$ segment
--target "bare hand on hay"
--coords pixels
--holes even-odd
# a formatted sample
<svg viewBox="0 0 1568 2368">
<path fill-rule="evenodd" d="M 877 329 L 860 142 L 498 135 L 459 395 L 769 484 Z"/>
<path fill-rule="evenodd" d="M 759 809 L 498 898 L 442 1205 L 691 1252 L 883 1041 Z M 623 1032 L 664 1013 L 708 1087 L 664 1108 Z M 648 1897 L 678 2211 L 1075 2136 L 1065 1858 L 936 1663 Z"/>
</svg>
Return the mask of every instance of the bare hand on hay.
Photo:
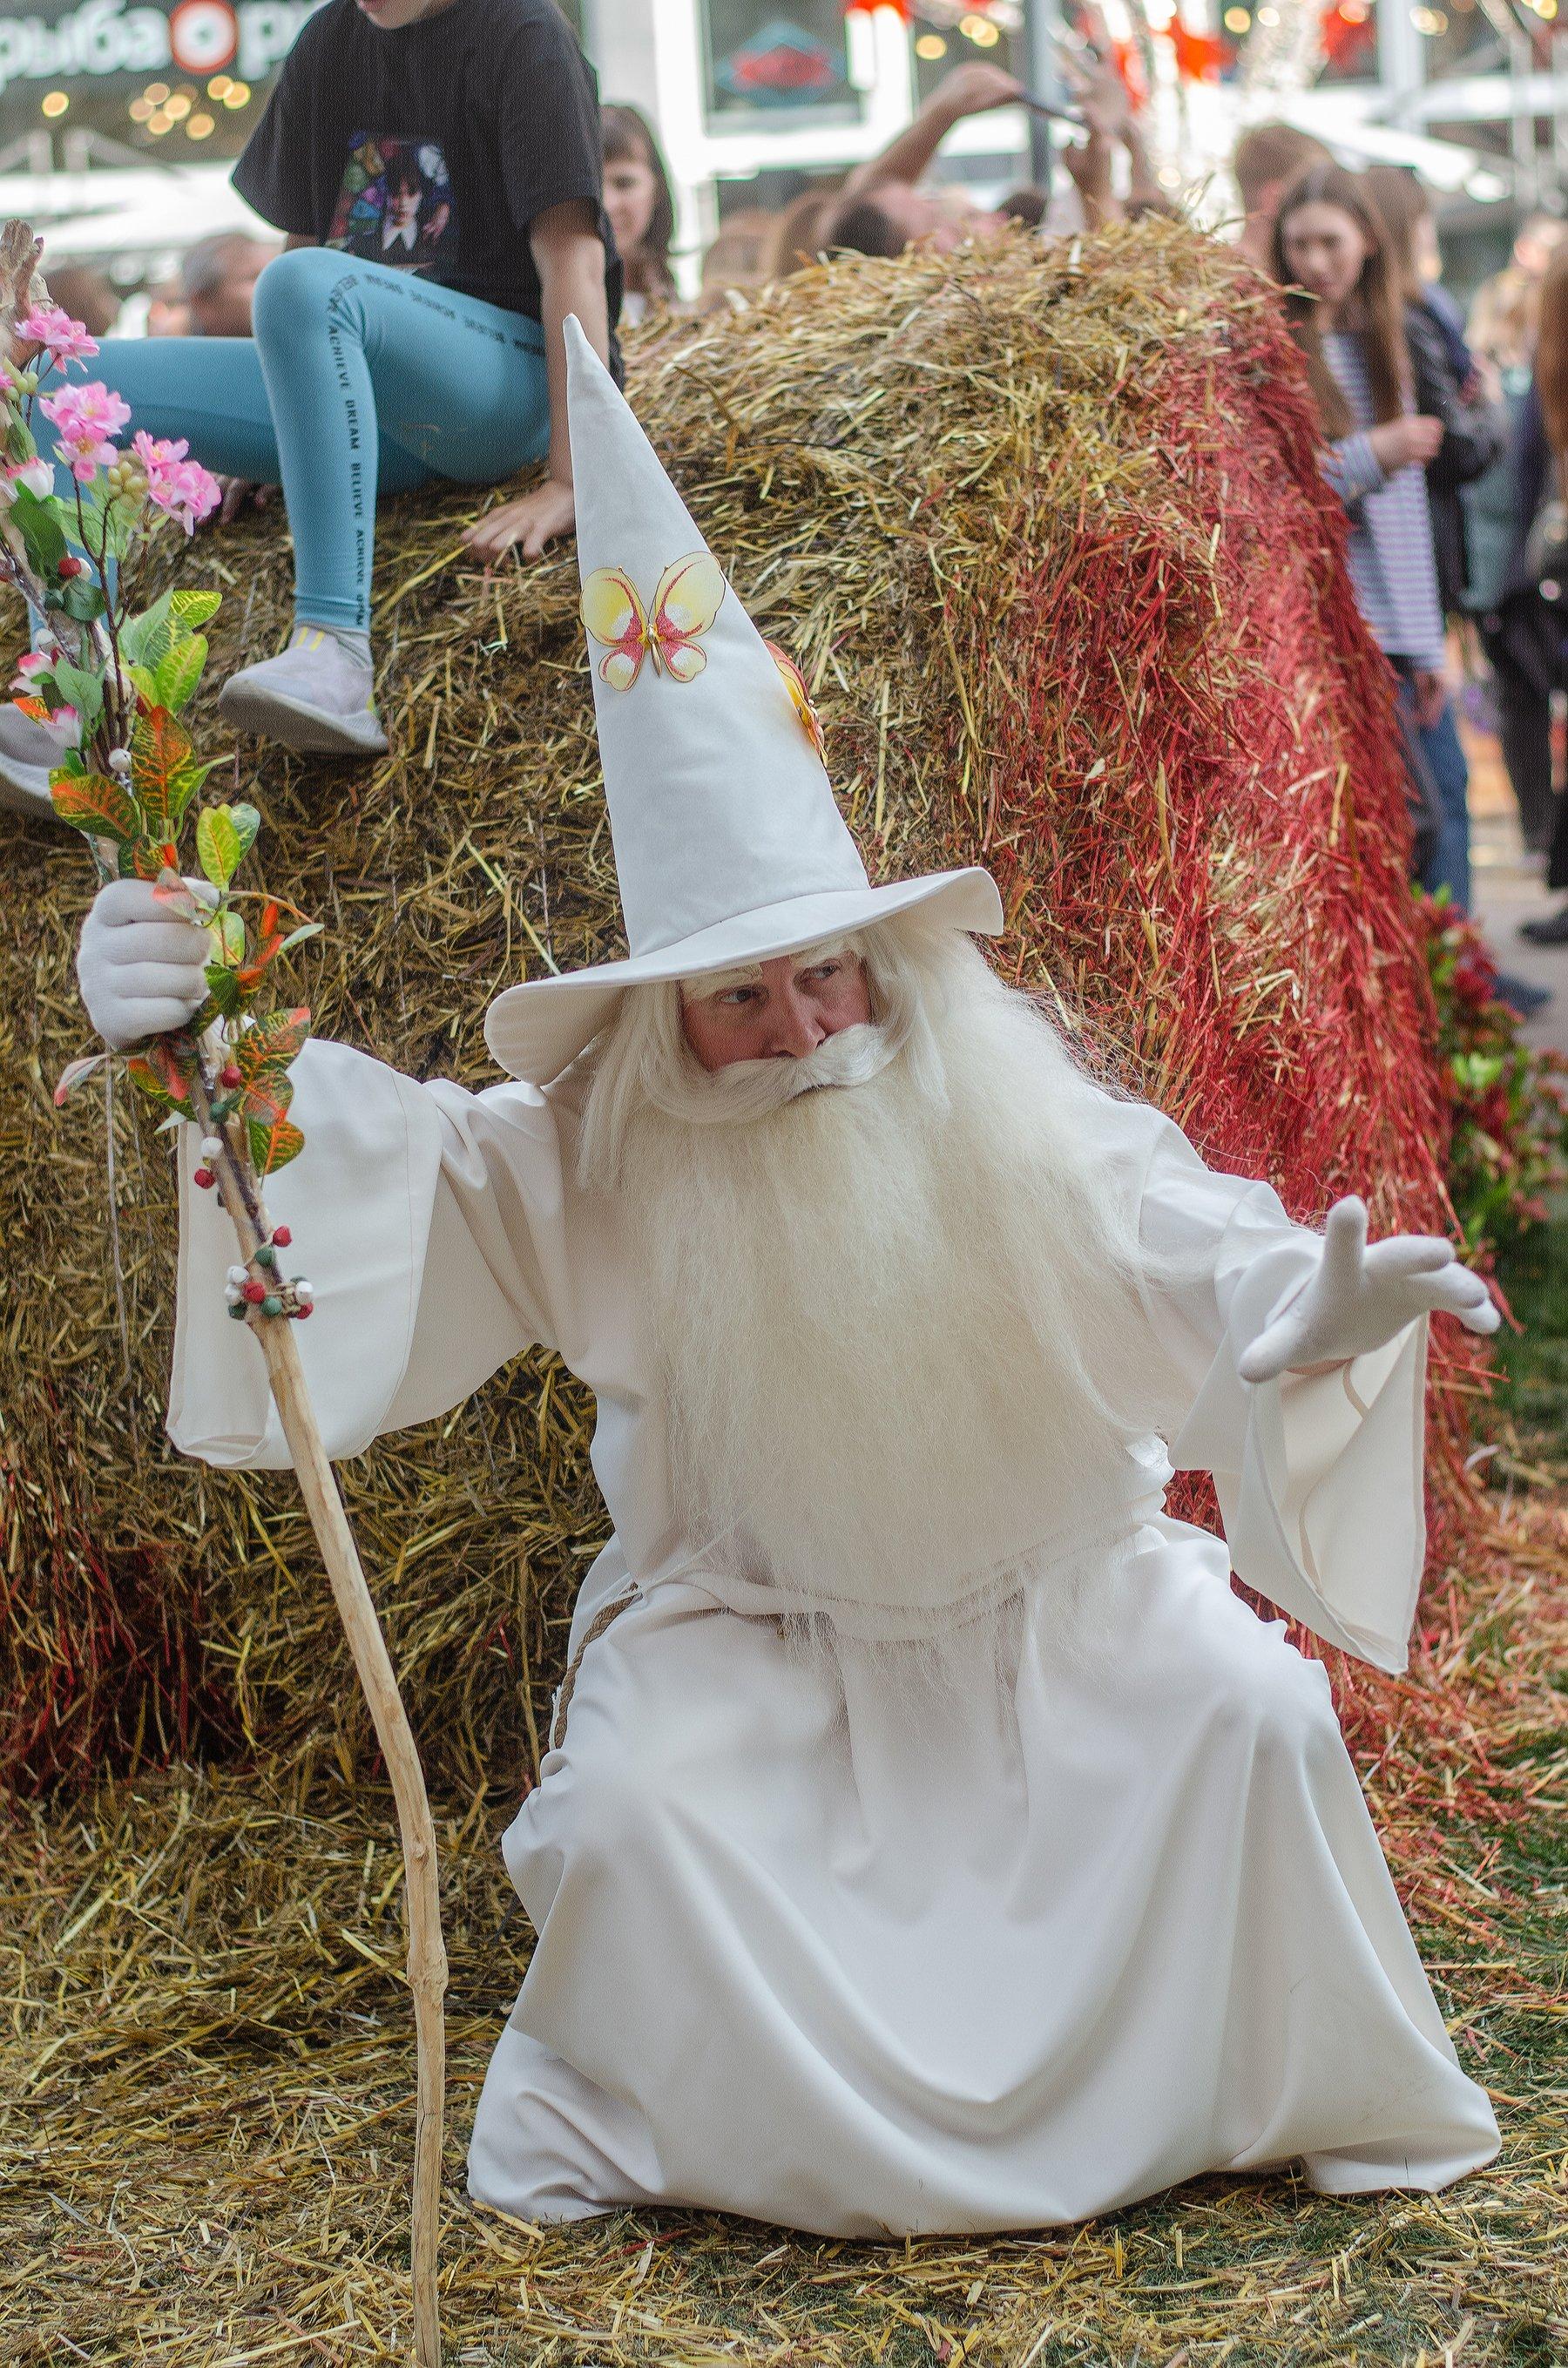
<svg viewBox="0 0 1568 2368">
<path fill-rule="evenodd" d="M 463 531 L 462 541 L 489 571 L 515 546 L 520 544 L 523 559 L 540 558 L 550 542 L 574 532 L 575 516 L 573 486 L 549 477 L 528 494 L 492 510 Z"/>
<path fill-rule="evenodd" d="M 264 509 L 269 506 L 277 489 L 268 484 L 254 482 L 233 476 L 219 476 L 216 481 L 222 489 L 222 501 L 210 522 L 214 524 L 229 524 L 246 508 Z"/>
</svg>

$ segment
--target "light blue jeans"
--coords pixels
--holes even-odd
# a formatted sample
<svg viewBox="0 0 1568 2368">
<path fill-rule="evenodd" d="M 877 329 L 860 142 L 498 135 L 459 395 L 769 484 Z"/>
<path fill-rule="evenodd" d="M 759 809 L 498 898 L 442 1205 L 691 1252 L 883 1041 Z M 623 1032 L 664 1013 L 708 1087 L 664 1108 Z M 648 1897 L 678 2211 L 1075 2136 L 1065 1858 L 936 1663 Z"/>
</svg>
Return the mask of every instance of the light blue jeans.
<svg viewBox="0 0 1568 2368">
<path fill-rule="evenodd" d="M 196 338 L 108 341 L 90 370 L 131 405 L 125 440 L 139 427 L 159 438 L 187 438 L 192 457 L 217 473 L 282 485 L 296 553 L 296 617 L 312 623 L 366 631 L 369 621 L 376 498 L 442 479 L 489 486 L 546 454 L 549 404 L 542 330 L 537 322 L 396 270 L 317 247 L 282 254 L 265 269 L 255 290 L 255 340 Z M 40 446 L 49 451 L 49 423 L 40 418 Z M 69 498 L 69 472 L 60 471 L 59 490 Z"/>
<path fill-rule="evenodd" d="M 1420 746 L 1438 788 L 1441 810 L 1437 847 L 1424 874 L 1422 885 L 1431 894 L 1446 886 L 1455 905 L 1469 912 L 1471 896 L 1468 764 L 1459 737 L 1453 700 L 1449 699 L 1436 722 L 1419 732 Z"/>
</svg>

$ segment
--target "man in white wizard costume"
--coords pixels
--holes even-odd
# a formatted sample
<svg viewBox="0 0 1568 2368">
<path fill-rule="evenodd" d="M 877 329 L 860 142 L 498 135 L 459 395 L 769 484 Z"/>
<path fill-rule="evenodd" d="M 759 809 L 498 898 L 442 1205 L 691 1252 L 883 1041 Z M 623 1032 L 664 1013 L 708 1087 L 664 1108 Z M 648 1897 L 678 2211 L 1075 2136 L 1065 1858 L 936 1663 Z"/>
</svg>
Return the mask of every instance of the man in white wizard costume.
<svg viewBox="0 0 1568 2368">
<path fill-rule="evenodd" d="M 1320 1235 L 1293 1226 L 1267 1186 L 1210 1173 L 1165 1116 L 1090 1082 L 1032 1001 L 1001 985 L 973 941 L 1003 926 L 994 884 L 976 869 L 873 887 L 833 800 L 804 689 L 754 629 L 609 377 L 574 333 L 570 393 L 585 624 L 630 958 L 507 990 L 488 1013 L 487 1042 L 511 1080 L 479 1093 L 413 1080 L 340 1043 L 312 1042 L 294 1072 L 307 1148 L 272 1194 L 318 1280 L 302 1354 L 335 1454 L 449 1409 L 532 1342 L 551 1345 L 598 1398 L 593 1461 L 615 1528 L 581 1590 L 547 1756 L 503 1850 L 538 1942 L 480 2099 L 469 2167 L 473 2195 L 530 2223 L 673 2203 L 851 2237 L 1069 2223 L 1203 2173 L 1299 2165 L 1321 2191 L 1443 2187 L 1496 2151 L 1489 2102 L 1459 2067 L 1386 1870 L 1320 1667 L 1232 1592 L 1230 1569 L 1331 1645 L 1399 1671 L 1421 1574 L 1420 1448 L 1427 1315 L 1492 1325 L 1485 1292 L 1438 1241 L 1367 1242 L 1364 1209 L 1343 1201 Z M 256 1344 L 226 1316 L 227 1221 L 187 1186 L 170 1432 L 217 1466 L 284 1463 Z M 179 1021 L 203 990 L 187 924 L 127 882 L 104 888 L 85 933 L 80 973 L 94 1021 L 119 1044 Z M 1161 1509 L 1173 1466 L 1216 1475 L 1229 1546 Z"/>
</svg>

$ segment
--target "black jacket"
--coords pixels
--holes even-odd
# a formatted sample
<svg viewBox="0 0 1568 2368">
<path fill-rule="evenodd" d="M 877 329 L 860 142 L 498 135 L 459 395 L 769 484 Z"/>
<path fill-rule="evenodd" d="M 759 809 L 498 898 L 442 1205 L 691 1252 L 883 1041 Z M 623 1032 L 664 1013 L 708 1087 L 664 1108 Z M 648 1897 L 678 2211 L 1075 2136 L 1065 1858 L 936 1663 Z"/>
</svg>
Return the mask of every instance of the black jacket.
<svg viewBox="0 0 1568 2368">
<path fill-rule="evenodd" d="M 1416 302 L 1406 307 L 1405 328 L 1417 412 L 1441 420 L 1445 432 L 1441 447 L 1426 469 L 1440 595 L 1445 614 L 1460 609 L 1468 575 L 1464 539 L 1464 518 L 1458 489 L 1483 474 L 1503 450 L 1507 436 L 1502 415 L 1484 401 L 1470 404 L 1463 398 L 1442 327 L 1426 302 Z"/>
</svg>

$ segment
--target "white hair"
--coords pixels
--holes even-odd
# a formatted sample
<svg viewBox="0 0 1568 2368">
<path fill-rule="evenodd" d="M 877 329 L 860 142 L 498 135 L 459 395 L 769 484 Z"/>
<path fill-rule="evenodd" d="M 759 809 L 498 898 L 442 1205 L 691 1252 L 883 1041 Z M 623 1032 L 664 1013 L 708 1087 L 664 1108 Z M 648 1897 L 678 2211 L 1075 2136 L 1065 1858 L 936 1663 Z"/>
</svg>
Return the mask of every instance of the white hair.
<svg viewBox="0 0 1568 2368">
<path fill-rule="evenodd" d="M 733 1123 L 764 1116 L 788 1099 L 817 1087 L 863 1083 L 902 1054 L 921 1088 L 939 1102 L 944 1088 L 932 1023 L 945 1002 L 945 959 L 960 941 L 955 932 L 902 915 L 881 924 L 801 949 L 794 958 L 804 965 L 850 952 L 865 968 L 871 1005 L 871 1023 L 838 1030 L 811 1053 L 792 1061 L 743 1061 L 714 1072 L 704 1071 L 687 1042 L 682 1022 L 683 999 L 705 999 L 758 976 L 761 963 L 629 988 L 612 1022 L 585 1054 L 592 1071 L 578 1147 L 578 1178 L 585 1190 L 614 1190 L 621 1183 L 628 1129 L 639 1112 L 649 1107 L 695 1124 Z"/>
</svg>

